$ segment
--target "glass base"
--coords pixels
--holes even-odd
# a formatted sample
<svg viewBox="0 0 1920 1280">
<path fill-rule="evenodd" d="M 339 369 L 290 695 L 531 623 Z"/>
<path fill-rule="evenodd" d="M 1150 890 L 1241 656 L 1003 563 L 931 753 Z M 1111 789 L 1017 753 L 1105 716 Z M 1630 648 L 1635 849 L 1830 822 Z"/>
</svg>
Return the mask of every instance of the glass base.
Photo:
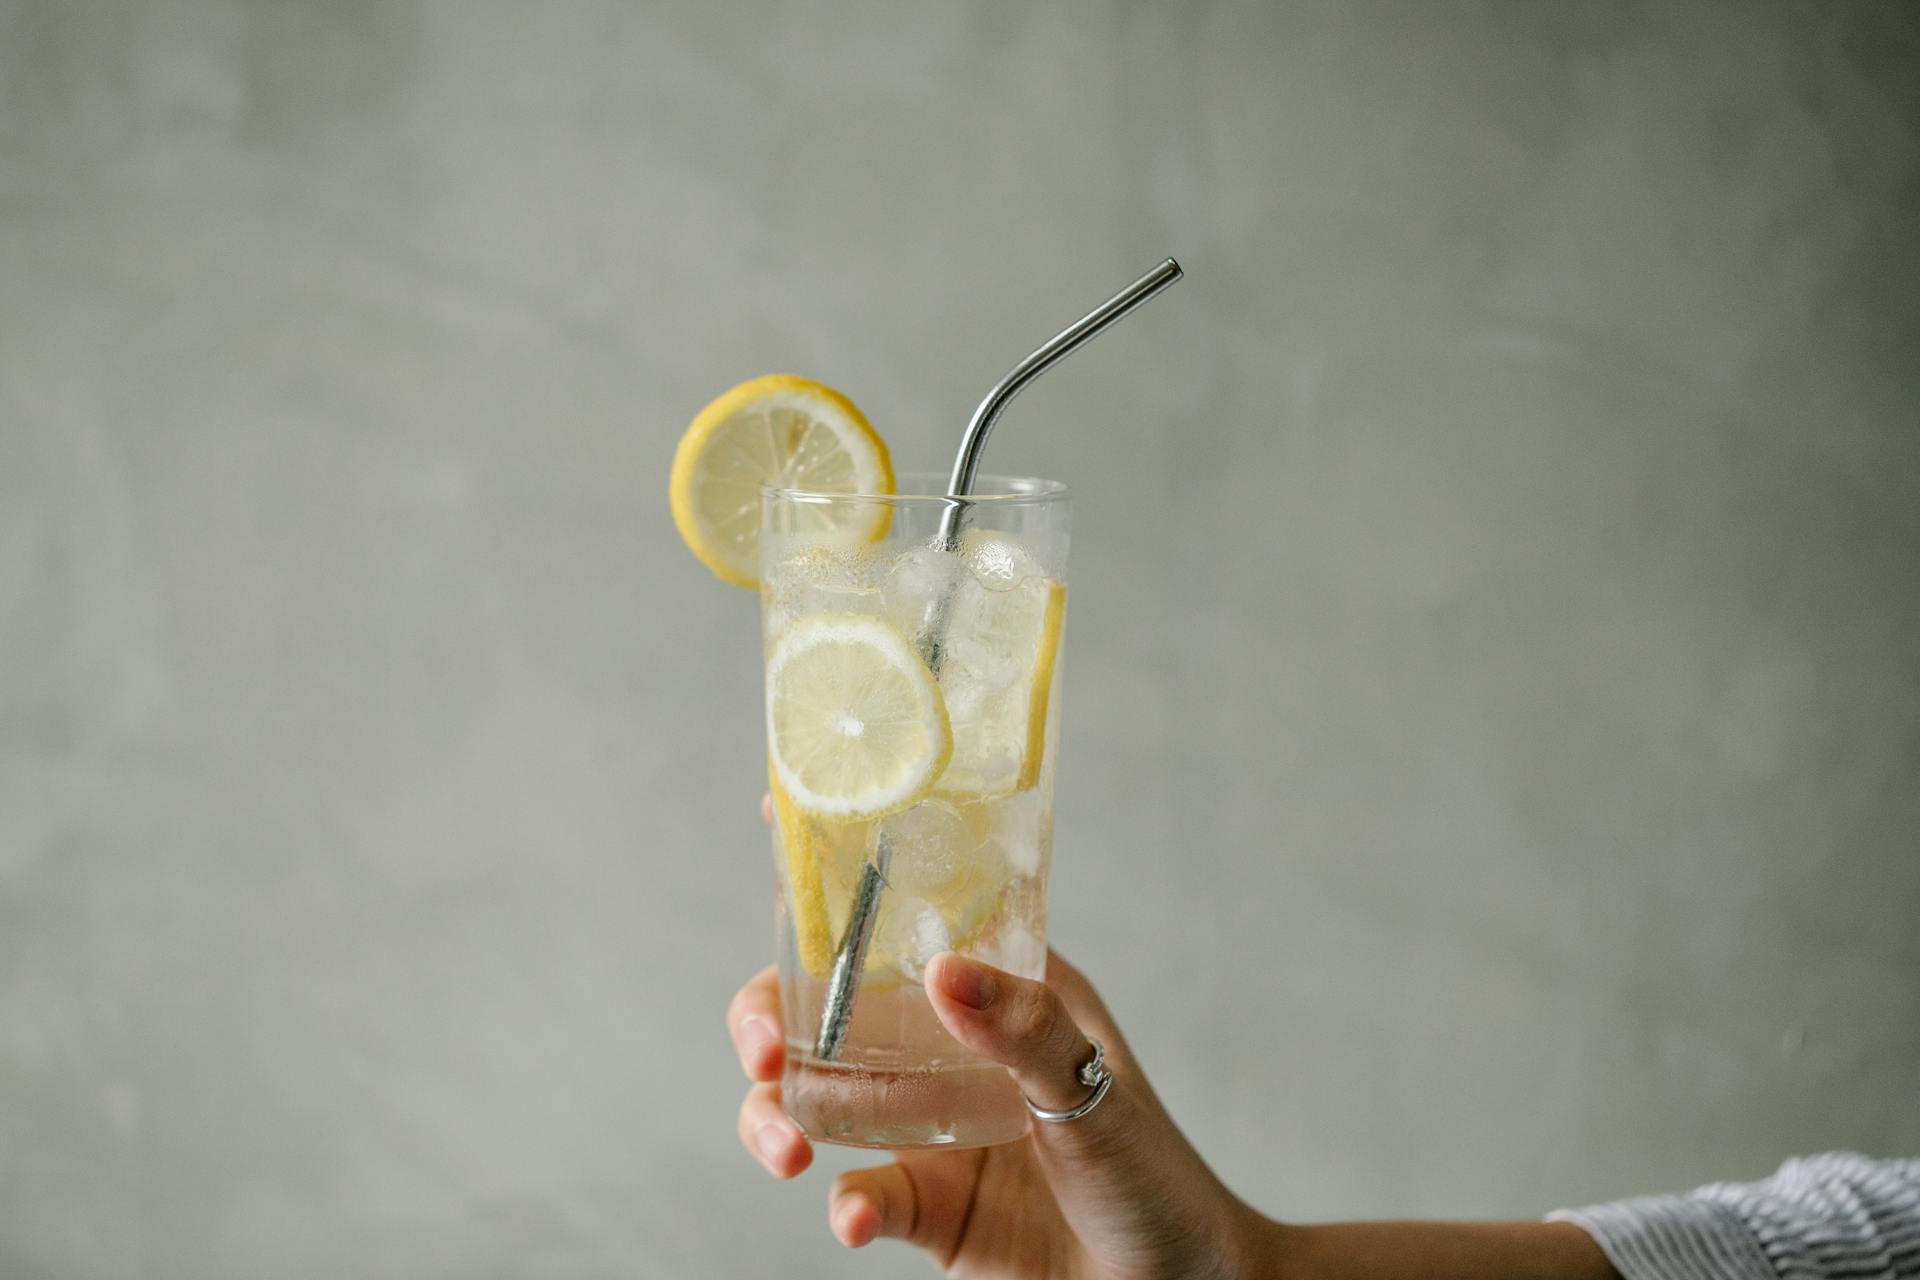
<svg viewBox="0 0 1920 1280">
<path fill-rule="evenodd" d="M 1017 1140 L 1029 1133 L 1030 1119 L 1024 1100 L 1005 1068 L 989 1062 L 932 1065 L 911 1070 L 877 1069 L 852 1063 L 824 1062 L 810 1055 L 806 1046 L 790 1044 L 781 1090 L 785 1111 L 814 1142 L 869 1148 L 985 1147 Z"/>
</svg>

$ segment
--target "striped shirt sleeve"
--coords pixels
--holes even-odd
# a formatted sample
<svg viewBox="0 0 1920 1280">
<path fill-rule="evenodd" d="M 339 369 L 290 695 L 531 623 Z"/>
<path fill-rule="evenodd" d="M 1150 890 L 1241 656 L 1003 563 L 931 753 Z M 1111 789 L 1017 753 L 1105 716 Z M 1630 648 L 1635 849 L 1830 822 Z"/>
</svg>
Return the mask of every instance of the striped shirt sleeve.
<svg viewBox="0 0 1920 1280">
<path fill-rule="evenodd" d="M 1682 1195 L 1657 1196 L 1555 1212 L 1548 1218 L 1575 1223 L 1591 1235 L 1626 1280 L 1920 1280 L 1920 1159 L 1874 1160 L 1854 1153 L 1836 1153 L 1787 1161 L 1770 1179 L 1750 1184 L 1713 1184 Z"/>
</svg>

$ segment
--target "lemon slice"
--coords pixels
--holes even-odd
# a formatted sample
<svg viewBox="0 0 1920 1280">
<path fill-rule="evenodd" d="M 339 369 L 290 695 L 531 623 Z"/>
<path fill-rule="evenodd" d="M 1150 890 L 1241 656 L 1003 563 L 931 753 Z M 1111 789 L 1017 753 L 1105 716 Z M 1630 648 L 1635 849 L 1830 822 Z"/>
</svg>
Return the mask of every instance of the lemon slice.
<svg viewBox="0 0 1920 1280">
<path fill-rule="evenodd" d="M 1017 784 L 1019 791 L 1029 791 L 1038 784 L 1046 746 L 1045 739 L 1050 696 L 1064 622 L 1065 584 L 1050 580 L 1047 584 L 1046 597 L 1036 662 L 1027 698 L 1028 707 L 1026 747 Z"/>
<path fill-rule="evenodd" d="M 768 743 L 775 776 L 795 805 L 807 813 L 840 820 L 877 817 L 910 807 L 931 790 L 951 756 L 952 738 L 941 689 L 920 656 L 897 630 L 878 619 L 853 615 L 824 615 L 797 620 L 777 641 L 766 667 Z"/>
<path fill-rule="evenodd" d="M 961 548 L 966 567 L 954 588 L 944 641 L 940 682 L 951 720 L 954 748 L 949 766 L 939 785 L 942 792 L 994 796 L 1033 789 L 1040 779 L 1045 759 L 1048 713 L 1063 629 L 1066 591 L 1020 543 L 1001 535 L 968 533 Z"/>
<path fill-rule="evenodd" d="M 809 820 L 798 812 L 782 786 L 769 761 L 769 785 L 775 817 L 776 833 L 783 853 L 789 911 L 793 924 L 798 958 L 809 973 L 824 978 L 831 963 L 833 949 L 818 842 Z"/>
<path fill-rule="evenodd" d="M 762 485 L 775 485 L 831 493 L 893 493 L 894 478 L 886 445 L 847 397 L 819 383 L 791 375 L 768 375 L 740 384 L 714 400 L 697 415 L 678 445 L 671 473 L 670 500 L 674 522 L 691 550 L 722 580 L 750 590 L 758 590 Z M 807 508 L 797 518 L 816 522 L 821 533 L 842 534 L 857 542 L 877 541 L 887 530 L 890 511 L 885 503 L 825 505 Z"/>
</svg>

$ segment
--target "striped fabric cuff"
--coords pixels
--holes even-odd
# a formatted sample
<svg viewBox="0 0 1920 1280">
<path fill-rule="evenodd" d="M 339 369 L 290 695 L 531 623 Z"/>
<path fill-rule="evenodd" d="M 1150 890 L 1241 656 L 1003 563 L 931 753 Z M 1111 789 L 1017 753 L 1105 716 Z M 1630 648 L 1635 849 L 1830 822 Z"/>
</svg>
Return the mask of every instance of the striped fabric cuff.
<svg viewBox="0 0 1920 1280">
<path fill-rule="evenodd" d="M 1647 1197 L 1551 1213 L 1547 1220 L 1572 1222 L 1592 1236 L 1624 1280 L 1777 1280 L 1777 1274 L 1754 1235 L 1728 1209 L 1693 1197 L 1668 1195 Z"/>
</svg>

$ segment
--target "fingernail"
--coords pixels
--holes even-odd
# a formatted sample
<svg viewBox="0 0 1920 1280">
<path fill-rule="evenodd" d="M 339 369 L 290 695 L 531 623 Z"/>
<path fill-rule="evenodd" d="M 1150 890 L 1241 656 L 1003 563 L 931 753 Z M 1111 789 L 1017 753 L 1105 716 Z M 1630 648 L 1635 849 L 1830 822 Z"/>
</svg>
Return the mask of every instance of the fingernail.
<svg viewBox="0 0 1920 1280">
<path fill-rule="evenodd" d="M 769 1123 L 756 1130 L 755 1143 L 765 1160 L 771 1164 L 778 1161 L 786 1148 L 787 1142 L 786 1134 L 782 1126 L 776 1123 Z"/>
<path fill-rule="evenodd" d="M 940 976 L 941 985 L 946 994 L 956 1001 L 974 1009 L 985 1009 L 996 996 L 997 984 L 993 976 L 985 967 L 954 953 L 948 953 L 942 962 Z"/>
<path fill-rule="evenodd" d="M 834 1220 L 834 1232 L 849 1248 L 862 1248 L 868 1241 L 855 1231 L 857 1209 L 849 1203 L 837 1213 Z"/>
<path fill-rule="evenodd" d="M 777 1034 L 769 1021 L 762 1016 L 756 1015 L 743 1020 L 741 1031 L 746 1053 L 750 1056 L 764 1050 L 766 1046 L 776 1041 Z"/>
</svg>

